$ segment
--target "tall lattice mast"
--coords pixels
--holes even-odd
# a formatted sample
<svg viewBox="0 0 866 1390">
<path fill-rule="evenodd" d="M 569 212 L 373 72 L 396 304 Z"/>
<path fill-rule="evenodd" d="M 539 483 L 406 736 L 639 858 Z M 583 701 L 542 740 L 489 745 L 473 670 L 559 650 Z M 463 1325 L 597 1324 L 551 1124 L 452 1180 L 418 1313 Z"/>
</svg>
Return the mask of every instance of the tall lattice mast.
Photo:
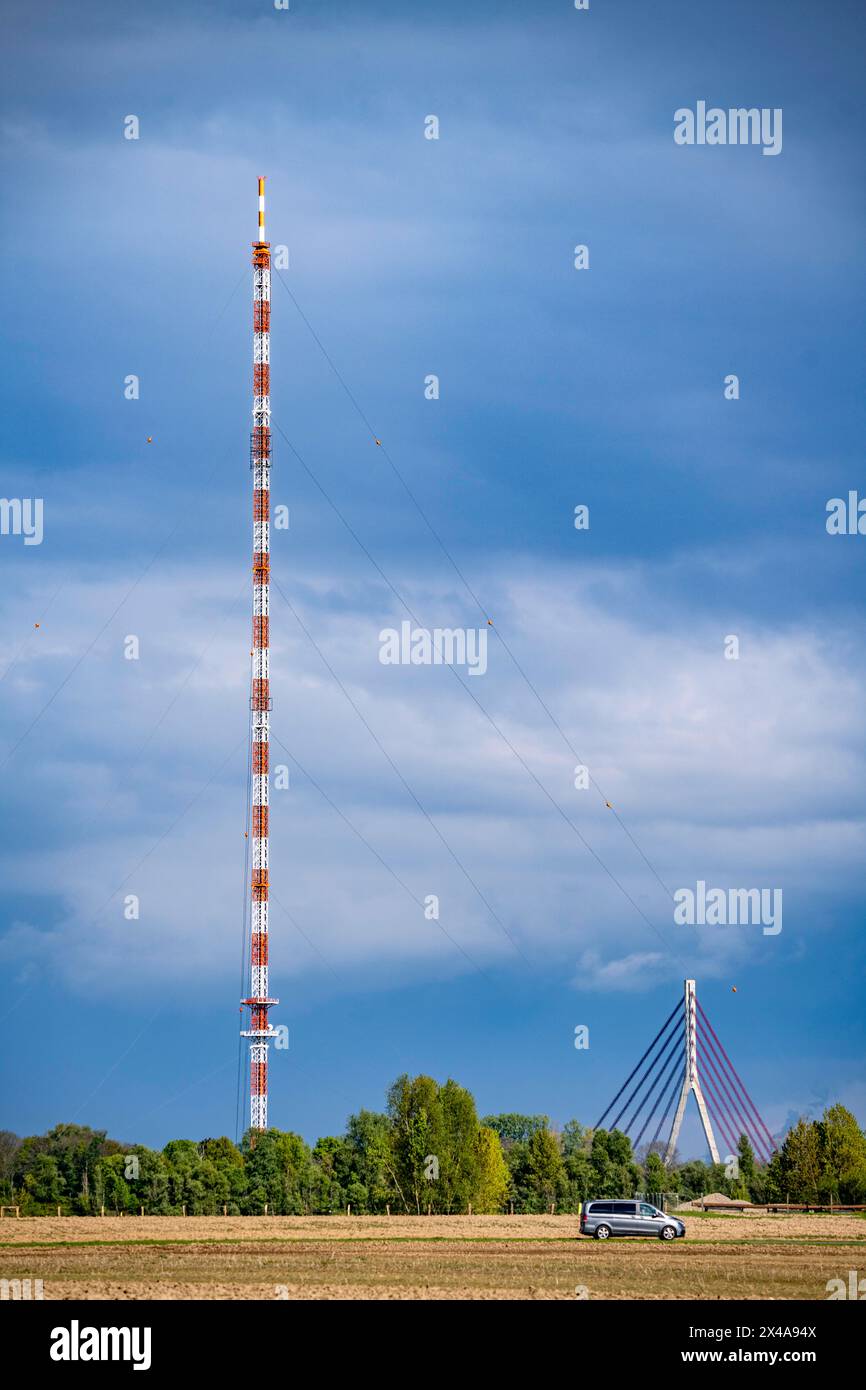
<svg viewBox="0 0 866 1390">
<path fill-rule="evenodd" d="M 253 605 L 252 632 L 250 804 L 251 876 L 251 907 L 249 996 L 240 1002 L 251 1009 L 250 1027 L 241 1034 L 250 1038 L 250 1130 L 266 1130 L 268 1121 L 268 1039 L 277 1036 L 268 1019 L 269 1008 L 280 1001 L 269 996 L 268 975 L 269 827 L 269 725 L 271 702 L 269 683 L 269 500 L 271 447 L 269 376 L 270 365 L 270 244 L 265 240 L 264 177 L 258 178 L 258 240 L 253 243 L 253 428 L 251 436 L 251 466 L 253 477 Z"/>
</svg>

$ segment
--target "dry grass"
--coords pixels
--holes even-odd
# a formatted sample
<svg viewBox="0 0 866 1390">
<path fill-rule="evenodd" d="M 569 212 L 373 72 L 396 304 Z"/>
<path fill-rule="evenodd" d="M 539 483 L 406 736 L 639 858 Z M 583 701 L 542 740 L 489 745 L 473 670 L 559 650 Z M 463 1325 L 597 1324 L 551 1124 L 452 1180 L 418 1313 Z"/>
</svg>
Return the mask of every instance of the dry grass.
<svg viewBox="0 0 866 1390">
<path fill-rule="evenodd" d="M 43 1218 L 0 1223 L 0 1278 L 42 1278 L 46 1298 L 171 1299 L 575 1299 L 583 1287 L 591 1298 L 616 1299 L 825 1299 L 827 1281 L 866 1264 L 866 1221 L 856 1216 L 759 1216 L 687 1217 L 688 1236 L 669 1247 L 656 1240 L 618 1240 L 604 1244 L 578 1238 L 575 1217 L 267 1218 Z"/>
</svg>

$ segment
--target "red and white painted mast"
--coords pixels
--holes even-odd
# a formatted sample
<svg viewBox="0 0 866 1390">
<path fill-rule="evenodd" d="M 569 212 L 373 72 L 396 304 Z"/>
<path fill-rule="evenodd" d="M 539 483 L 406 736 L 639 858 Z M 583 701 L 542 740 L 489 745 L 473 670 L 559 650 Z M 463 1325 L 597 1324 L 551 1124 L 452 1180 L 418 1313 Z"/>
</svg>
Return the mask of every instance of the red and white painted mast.
<svg viewBox="0 0 866 1390">
<path fill-rule="evenodd" d="M 269 580 L 270 576 L 269 505 L 271 446 L 269 374 L 270 370 L 270 302 L 271 268 L 270 245 L 265 239 L 265 178 L 258 178 L 258 239 L 253 245 L 253 428 L 251 438 L 251 466 L 253 477 L 253 577 L 252 634 L 250 803 L 251 875 L 251 916 L 249 996 L 241 1002 L 251 1009 L 250 1025 L 241 1035 L 250 1038 L 250 1130 L 263 1132 L 268 1126 L 268 1039 L 278 1036 L 269 1021 L 268 1010 L 279 1001 L 269 995 L 268 973 L 269 841 L 269 727 L 271 703 L 269 675 Z"/>
</svg>

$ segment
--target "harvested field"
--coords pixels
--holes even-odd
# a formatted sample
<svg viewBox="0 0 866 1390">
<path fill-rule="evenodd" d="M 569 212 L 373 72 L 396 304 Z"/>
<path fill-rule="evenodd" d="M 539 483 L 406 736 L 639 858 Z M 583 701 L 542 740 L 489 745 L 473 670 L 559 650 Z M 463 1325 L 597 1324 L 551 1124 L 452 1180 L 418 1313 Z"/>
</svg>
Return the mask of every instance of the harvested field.
<svg viewBox="0 0 866 1390">
<path fill-rule="evenodd" d="M 688 1237 L 669 1246 L 656 1240 L 622 1239 L 603 1244 L 579 1237 L 573 1216 L 226 1218 L 70 1218 L 4 1219 L 0 1226 L 0 1278 L 43 1280 L 45 1299 L 484 1299 L 761 1299 L 826 1299 L 826 1282 L 866 1265 L 866 1220 L 857 1216 L 688 1215 Z"/>
</svg>

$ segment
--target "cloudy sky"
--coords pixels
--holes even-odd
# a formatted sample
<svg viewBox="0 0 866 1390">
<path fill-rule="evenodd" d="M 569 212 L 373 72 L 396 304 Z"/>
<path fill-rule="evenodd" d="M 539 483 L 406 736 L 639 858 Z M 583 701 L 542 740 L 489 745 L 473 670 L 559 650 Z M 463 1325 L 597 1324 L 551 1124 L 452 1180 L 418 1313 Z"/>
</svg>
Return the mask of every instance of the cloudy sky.
<svg viewBox="0 0 866 1390">
<path fill-rule="evenodd" d="M 2 1124 L 23 1134 L 75 1119 L 145 1143 L 235 1131 L 249 642 L 250 243 L 255 235 L 256 175 L 268 175 L 268 235 L 289 257 L 272 290 L 273 500 L 288 508 L 290 526 L 273 532 L 273 756 L 290 784 L 272 792 L 272 984 L 291 1047 L 271 1057 L 271 1122 L 310 1138 L 335 1131 L 404 1069 L 462 1081 L 484 1112 L 521 1109 L 593 1123 L 669 1012 L 687 975 L 773 1131 L 841 1099 L 864 1119 L 864 537 L 827 535 L 827 500 L 866 490 L 863 466 L 863 16 L 795 0 L 717 6 L 596 0 L 419 5 L 293 0 L 287 12 L 268 3 L 12 4 L 3 92 L 3 497 L 44 499 L 43 543 L 0 535 L 0 687 Z M 784 929 L 675 925 L 672 892 L 697 884 L 782 890 Z M 381 664 L 379 633 L 402 623 L 486 630 L 487 671 Z M 783 149 L 675 145 L 674 111 L 697 105 L 782 109 Z M 694 1116 L 683 1149 L 704 1152 Z M 575 1025 L 589 1025 L 590 1049 L 574 1049 Z M 589 247 L 589 269 L 574 269 L 575 246 Z M 578 761 L 595 782 L 575 788 Z"/>
</svg>

